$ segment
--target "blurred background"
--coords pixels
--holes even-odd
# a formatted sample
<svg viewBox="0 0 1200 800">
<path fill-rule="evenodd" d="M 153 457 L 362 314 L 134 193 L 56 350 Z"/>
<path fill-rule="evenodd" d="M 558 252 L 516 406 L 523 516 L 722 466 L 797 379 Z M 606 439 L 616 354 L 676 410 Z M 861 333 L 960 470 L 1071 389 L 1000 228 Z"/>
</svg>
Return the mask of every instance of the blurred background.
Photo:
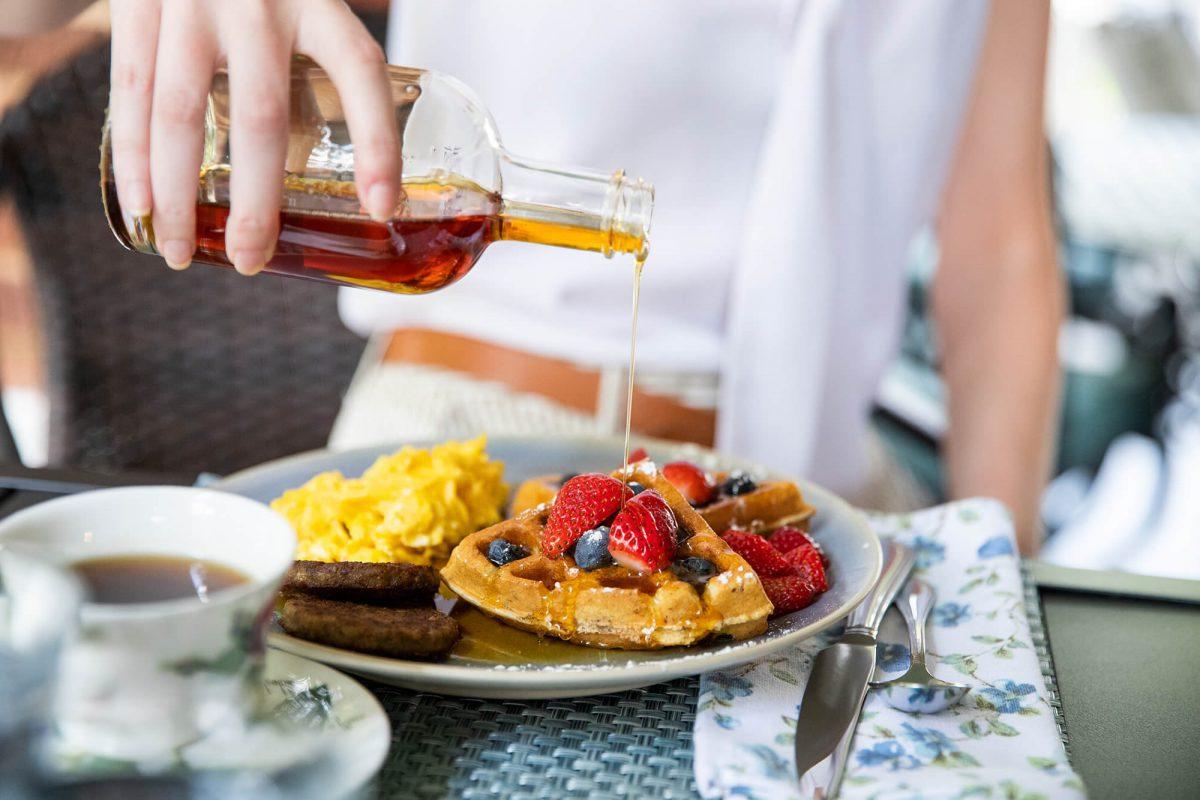
<svg viewBox="0 0 1200 800">
<path fill-rule="evenodd" d="M 224 271 L 201 268 L 171 276 L 118 249 L 99 210 L 95 146 L 107 96 L 107 8 L 100 2 L 60 31 L 31 40 L 0 39 L 0 387 L 16 450 L 25 465 L 66 464 L 104 470 L 229 471 L 282 454 L 324 445 L 365 343 L 341 327 L 332 290 L 295 281 L 245 281 Z M 1194 0 L 1055 0 L 1049 73 L 1047 146 L 1051 149 L 1062 266 L 1070 284 L 1071 313 L 1059 339 L 1065 382 L 1057 475 L 1044 496 L 1045 560 L 1071 566 L 1200 579 L 1200 296 L 1200 10 Z M 942 484 L 936 444 L 946 425 L 935 333 L 926 314 L 926 290 L 937 259 L 935 243 L 920 239 L 912 249 L 908 319 L 903 350 L 880 391 L 875 421 L 888 443 L 936 495 Z M 351 3 L 381 40 L 386 26 L 386 0 Z M 0 430 L 0 459 L 5 457 L 5 434 Z"/>
</svg>

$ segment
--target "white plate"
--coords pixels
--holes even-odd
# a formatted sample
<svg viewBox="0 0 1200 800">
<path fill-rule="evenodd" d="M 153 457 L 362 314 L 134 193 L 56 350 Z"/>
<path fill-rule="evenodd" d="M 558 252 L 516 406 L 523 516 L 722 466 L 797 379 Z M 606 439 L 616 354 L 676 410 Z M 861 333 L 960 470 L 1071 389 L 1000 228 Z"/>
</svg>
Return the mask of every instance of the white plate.
<svg viewBox="0 0 1200 800">
<path fill-rule="evenodd" d="M 879 540 L 860 513 L 829 491 L 798 480 L 807 500 L 817 509 L 812 531 L 830 559 L 830 589 L 810 607 L 773 619 L 764 634 L 741 642 L 715 643 L 656 651 L 599 650 L 549 642 L 527 646 L 525 651 L 544 652 L 546 656 L 450 656 L 446 661 L 434 663 L 373 656 L 299 640 L 276 630 L 270 637 L 273 646 L 380 681 L 417 690 L 472 697 L 520 699 L 584 696 L 634 688 L 752 661 L 812 636 L 839 621 L 863 599 L 880 574 L 882 556 Z M 609 471 L 620 465 L 623 441 L 617 438 L 581 438 L 491 437 L 487 449 L 491 456 L 506 463 L 505 480 L 512 486 L 535 475 L 568 471 Z M 264 464 L 235 474 L 215 483 L 215 487 L 267 502 L 323 471 L 335 469 L 352 476 L 361 474 L 379 455 L 396 451 L 397 445 L 339 452 L 315 451 Z M 660 463 L 683 457 L 711 468 L 742 468 L 767 478 L 769 472 L 691 445 L 641 440 L 652 458 Z M 534 641 L 530 635 L 503 627 L 517 641 Z M 412 442 L 413 446 L 428 447 L 432 442 Z"/>
</svg>

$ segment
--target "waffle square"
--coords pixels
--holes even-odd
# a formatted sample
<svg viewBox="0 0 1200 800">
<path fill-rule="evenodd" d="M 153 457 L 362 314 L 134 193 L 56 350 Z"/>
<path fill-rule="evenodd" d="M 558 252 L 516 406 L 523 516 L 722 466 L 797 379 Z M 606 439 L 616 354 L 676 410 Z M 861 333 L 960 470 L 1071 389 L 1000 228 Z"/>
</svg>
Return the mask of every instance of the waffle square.
<svg viewBox="0 0 1200 800">
<path fill-rule="evenodd" d="M 631 465 L 631 479 L 661 493 L 674 512 L 681 528 L 676 558 L 699 556 L 711 562 L 718 571 L 700 588 L 694 587 L 669 569 L 643 575 L 618 564 L 584 572 L 569 555 L 552 559 L 540 553 L 540 535 L 550 511 L 550 503 L 543 503 L 467 537 L 456 547 L 441 575 L 446 584 L 467 602 L 515 627 L 585 645 L 630 649 L 651 649 L 692 644 L 717 634 L 743 639 L 764 632 L 772 608 L 754 571 L 716 533 L 649 461 Z M 500 537 L 528 549 L 530 556 L 498 567 L 486 558 L 489 544 Z"/>
</svg>

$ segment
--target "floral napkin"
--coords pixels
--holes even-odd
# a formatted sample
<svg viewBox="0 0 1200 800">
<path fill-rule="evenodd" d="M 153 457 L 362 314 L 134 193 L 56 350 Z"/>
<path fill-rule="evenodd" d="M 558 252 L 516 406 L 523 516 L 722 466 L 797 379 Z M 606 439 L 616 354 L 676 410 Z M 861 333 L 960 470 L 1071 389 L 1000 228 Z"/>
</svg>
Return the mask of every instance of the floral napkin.
<svg viewBox="0 0 1200 800">
<path fill-rule="evenodd" d="M 941 677 L 971 684 L 972 690 L 960 705 L 937 715 L 911 715 L 889 708 L 874 692 L 869 695 L 855 735 L 840 797 L 880 799 L 985 798 L 1030 800 L 1085 797 L 1084 787 L 1067 762 L 1030 634 L 1011 522 L 1003 506 L 991 500 L 967 500 L 911 514 L 876 516 L 870 520 L 879 535 L 894 537 L 917 551 L 917 571 L 939 595 L 930 620 L 930 669 Z M 705 798 L 799 798 L 793 755 L 797 711 L 814 655 L 838 635 L 836 631 L 748 665 L 702 676 L 695 732 L 695 770 L 698 788 Z M 882 628 L 877 660 L 879 671 L 898 674 L 909 666 L 908 636 L 898 614 L 892 611 Z"/>
</svg>

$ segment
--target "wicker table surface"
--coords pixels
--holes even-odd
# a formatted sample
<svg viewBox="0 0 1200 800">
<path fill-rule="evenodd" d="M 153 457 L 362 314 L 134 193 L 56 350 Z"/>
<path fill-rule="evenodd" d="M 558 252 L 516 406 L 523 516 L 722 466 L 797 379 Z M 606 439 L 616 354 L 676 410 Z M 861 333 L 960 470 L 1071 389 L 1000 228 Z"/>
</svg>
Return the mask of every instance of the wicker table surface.
<svg viewBox="0 0 1200 800">
<path fill-rule="evenodd" d="M 692 677 L 627 692 L 574 699 L 523 702 L 469 699 L 414 692 L 367 682 L 389 714 L 393 727 L 392 750 L 377 782 L 380 798 L 556 798 L 574 796 L 594 798 L 695 797 L 696 793 L 692 767 L 692 732 L 699 679 Z"/>
</svg>

